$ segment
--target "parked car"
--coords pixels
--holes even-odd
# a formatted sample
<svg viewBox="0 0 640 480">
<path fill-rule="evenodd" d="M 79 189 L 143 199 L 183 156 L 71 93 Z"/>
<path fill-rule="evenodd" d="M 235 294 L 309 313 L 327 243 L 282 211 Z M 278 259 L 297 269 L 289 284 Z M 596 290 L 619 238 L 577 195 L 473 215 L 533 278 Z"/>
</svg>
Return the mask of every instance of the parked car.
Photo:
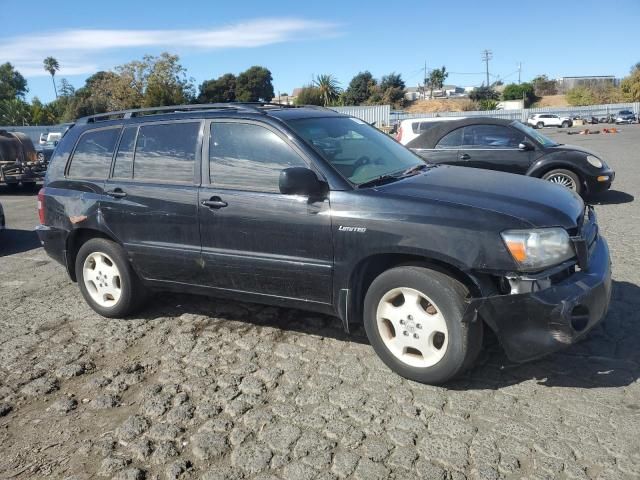
<svg viewBox="0 0 640 480">
<path fill-rule="evenodd" d="M 573 126 L 573 120 L 569 117 L 560 117 L 559 115 L 551 114 L 536 114 L 527 118 L 527 123 L 535 128 L 553 127 L 557 127 L 566 128 Z"/>
<path fill-rule="evenodd" d="M 126 317 L 142 305 L 148 291 L 155 289 L 208 294 L 235 299 L 317 311 L 340 317 L 347 333 L 355 322 L 363 322 L 372 347 L 386 364 L 401 375 L 420 382 L 443 383 L 471 365 L 482 346 L 483 328 L 493 329 L 511 360 L 526 361 L 565 347 L 582 337 L 606 315 L 611 289 L 609 249 L 599 233 L 595 213 L 575 193 L 529 177 L 448 166 L 432 166 L 388 136 L 360 120 L 322 108 L 277 106 L 266 104 L 218 104 L 136 110 L 83 118 L 63 137 L 54 154 L 39 199 L 40 226 L 36 229 L 47 253 L 64 265 L 90 307 L 105 317 Z"/>
<path fill-rule="evenodd" d="M 50 142 L 46 142 L 43 144 L 35 145 L 36 157 L 38 162 L 48 162 L 50 159 L 59 141 L 57 140 Z"/>
<path fill-rule="evenodd" d="M 540 178 L 564 186 L 584 196 L 609 189 L 616 174 L 598 154 L 579 147 L 559 144 L 520 122 L 486 117 L 478 117 L 450 122 L 441 122 L 406 145 L 432 164 L 446 164 L 503 171 Z"/>
<path fill-rule="evenodd" d="M 615 120 L 616 125 L 617 124 L 621 124 L 626 123 L 630 124 L 636 121 L 636 115 L 630 110 L 622 110 L 617 113 Z"/>
<path fill-rule="evenodd" d="M 422 118 L 414 118 L 402 120 L 399 125 L 396 131 L 396 140 L 402 144 L 405 145 L 422 134 L 437 123 L 462 119 L 463 117 L 426 117 Z"/>
</svg>

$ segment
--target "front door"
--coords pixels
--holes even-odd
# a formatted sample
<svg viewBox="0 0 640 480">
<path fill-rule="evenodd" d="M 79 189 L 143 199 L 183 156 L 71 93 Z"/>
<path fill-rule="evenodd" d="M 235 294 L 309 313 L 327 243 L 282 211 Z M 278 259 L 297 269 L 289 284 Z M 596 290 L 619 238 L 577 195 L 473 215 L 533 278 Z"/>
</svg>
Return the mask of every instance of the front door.
<svg viewBox="0 0 640 480">
<path fill-rule="evenodd" d="M 297 166 L 309 167 L 303 155 L 277 130 L 265 124 L 250 121 L 214 120 L 206 131 L 204 153 L 202 186 L 199 193 L 199 215 L 204 265 L 202 283 L 210 287 L 324 303 L 331 303 L 333 254 L 329 198 L 313 199 L 296 195 L 284 195 L 279 192 L 278 182 L 281 169 Z"/>
<path fill-rule="evenodd" d="M 502 171 L 511 173 L 522 174 L 526 173 L 533 159 L 534 150 L 519 150 L 519 145 L 526 137 L 522 132 L 508 126 L 484 124 L 464 126 L 464 140 L 458 152 L 460 159 L 464 161 L 464 166 Z"/>
<path fill-rule="evenodd" d="M 126 248 L 139 274 L 146 279 L 196 284 L 200 258 L 200 242 L 197 201 L 199 172 L 196 168 L 199 163 L 202 122 L 191 120 L 168 123 L 152 123 L 126 127 L 123 131 L 110 178 L 106 181 L 105 192 L 109 200 L 104 202 L 101 207 L 105 225 Z"/>
</svg>

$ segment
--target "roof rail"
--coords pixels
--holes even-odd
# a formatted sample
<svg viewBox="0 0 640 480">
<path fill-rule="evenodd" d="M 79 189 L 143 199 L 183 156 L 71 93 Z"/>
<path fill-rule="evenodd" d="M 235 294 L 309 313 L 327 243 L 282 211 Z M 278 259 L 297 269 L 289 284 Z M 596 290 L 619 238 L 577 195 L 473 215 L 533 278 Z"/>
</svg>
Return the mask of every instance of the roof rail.
<svg viewBox="0 0 640 480">
<path fill-rule="evenodd" d="M 253 107 L 249 104 L 235 103 L 213 103 L 209 104 L 195 104 L 168 106 L 164 106 L 124 110 L 108 112 L 93 115 L 80 118 L 75 122 L 78 124 L 112 120 L 119 119 L 124 119 L 147 115 L 166 113 L 212 110 L 242 110 L 260 113 L 258 109 Z"/>
<path fill-rule="evenodd" d="M 292 105 L 268 102 L 230 102 L 228 103 L 192 104 L 185 105 L 165 106 L 122 110 L 102 113 L 84 117 L 78 119 L 75 123 L 80 124 L 92 123 L 120 119 L 125 119 L 147 115 L 195 111 L 216 110 L 236 110 L 257 113 L 264 113 L 271 108 L 309 108 L 327 110 L 331 110 L 325 107 L 313 105 Z"/>
</svg>

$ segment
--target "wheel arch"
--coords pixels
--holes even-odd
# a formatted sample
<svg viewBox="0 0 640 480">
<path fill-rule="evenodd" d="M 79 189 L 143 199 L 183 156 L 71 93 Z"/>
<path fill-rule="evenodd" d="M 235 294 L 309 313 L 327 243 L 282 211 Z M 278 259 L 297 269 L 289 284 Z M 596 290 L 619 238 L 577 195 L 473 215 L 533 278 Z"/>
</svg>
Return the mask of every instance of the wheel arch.
<svg viewBox="0 0 640 480">
<path fill-rule="evenodd" d="M 104 232 L 93 228 L 78 228 L 71 231 L 66 240 L 66 267 L 69 275 L 72 281 L 76 282 L 75 265 L 77 254 L 83 244 L 92 239 L 97 238 L 101 238 L 118 243 L 116 240 Z"/>
<path fill-rule="evenodd" d="M 347 316 L 349 323 L 362 323 L 362 317 L 365 295 L 374 279 L 382 273 L 392 268 L 403 266 L 418 266 L 432 269 L 450 276 L 458 281 L 468 288 L 472 297 L 482 297 L 482 288 L 480 282 L 474 277 L 457 266 L 443 260 L 423 255 L 406 253 L 376 253 L 361 259 L 352 270 L 349 277 L 348 288 L 350 293 Z M 348 326 L 343 317 L 346 329 Z"/>
</svg>

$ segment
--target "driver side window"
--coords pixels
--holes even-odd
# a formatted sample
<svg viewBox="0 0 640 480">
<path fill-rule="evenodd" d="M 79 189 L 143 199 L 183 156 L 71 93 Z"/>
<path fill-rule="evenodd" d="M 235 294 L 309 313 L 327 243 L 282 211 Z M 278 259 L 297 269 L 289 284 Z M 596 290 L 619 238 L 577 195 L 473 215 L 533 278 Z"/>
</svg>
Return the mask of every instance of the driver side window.
<svg viewBox="0 0 640 480">
<path fill-rule="evenodd" d="M 486 149 L 487 148 L 505 149 L 518 148 L 519 143 L 523 140 L 524 135 L 511 128 L 499 125 L 474 125 L 466 127 L 465 135 L 469 138 L 468 142 L 472 148 Z"/>
<path fill-rule="evenodd" d="M 233 122 L 213 122 L 211 126 L 209 146 L 210 180 L 213 185 L 220 188 L 249 191 L 279 193 L 279 178 L 281 170 L 291 167 L 308 167 L 302 158 L 281 138 L 269 129 L 258 125 Z"/>
</svg>

